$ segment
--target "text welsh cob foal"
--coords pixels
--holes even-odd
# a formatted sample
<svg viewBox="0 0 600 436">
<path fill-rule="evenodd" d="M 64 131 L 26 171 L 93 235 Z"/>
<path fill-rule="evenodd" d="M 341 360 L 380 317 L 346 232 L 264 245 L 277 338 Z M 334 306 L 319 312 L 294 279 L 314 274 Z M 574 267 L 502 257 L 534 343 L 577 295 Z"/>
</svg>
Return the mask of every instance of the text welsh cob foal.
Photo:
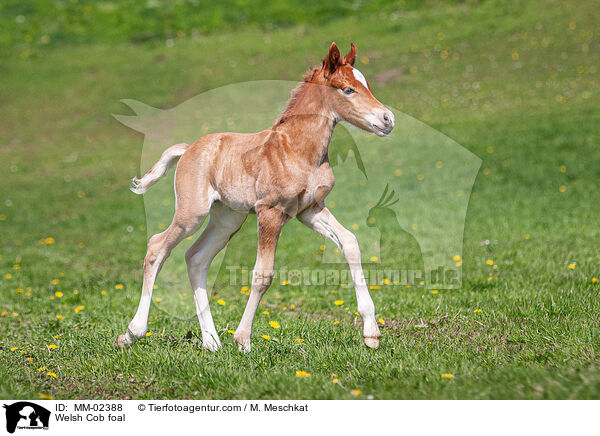
<svg viewBox="0 0 600 436">
<path fill-rule="evenodd" d="M 168 168 L 180 158 L 175 176 L 176 210 L 171 224 L 165 231 L 150 238 L 144 264 L 142 296 L 136 313 L 125 333 L 116 338 L 116 346 L 127 347 L 146 334 L 151 297 L 156 277 L 167 257 L 178 243 L 198 230 L 209 214 L 210 220 L 202 234 L 185 255 L 205 348 L 216 351 L 220 346 L 220 340 L 212 319 L 207 292 L 207 272 L 212 261 L 242 224 L 249 213 L 257 214 L 258 230 L 258 249 L 249 299 L 234 338 L 240 349 L 249 352 L 253 322 L 260 300 L 271 284 L 274 273 L 274 258 L 280 232 L 285 223 L 295 217 L 318 233 L 332 240 L 343 253 L 349 265 L 355 285 L 358 310 L 364 322 L 363 336 L 367 347 L 378 348 L 381 335 L 376 323 L 374 306 L 364 280 L 358 243 L 354 235 L 340 224 L 326 207 L 324 201 L 334 185 L 334 178 L 328 157 L 328 148 L 335 125 L 342 120 L 381 136 L 389 134 L 394 126 L 394 115 L 372 95 L 369 84 L 361 73 L 353 67 L 356 55 L 355 45 L 343 58 L 334 42 L 321 66 L 310 70 L 292 94 L 284 112 L 272 127 L 254 134 L 220 133 L 203 136 L 192 145 L 178 144 L 167 149 L 151 170 L 140 179 L 134 179 L 133 192 L 142 194 L 167 172 Z"/>
</svg>

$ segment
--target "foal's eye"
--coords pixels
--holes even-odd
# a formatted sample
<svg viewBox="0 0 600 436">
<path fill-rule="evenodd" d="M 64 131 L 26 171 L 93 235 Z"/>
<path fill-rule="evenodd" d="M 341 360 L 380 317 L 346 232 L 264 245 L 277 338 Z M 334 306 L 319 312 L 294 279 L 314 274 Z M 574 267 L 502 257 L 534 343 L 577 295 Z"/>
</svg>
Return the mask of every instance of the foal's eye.
<svg viewBox="0 0 600 436">
<path fill-rule="evenodd" d="M 349 95 L 353 94 L 355 91 L 354 89 L 350 87 L 347 87 L 343 89 L 344 94 Z"/>
</svg>

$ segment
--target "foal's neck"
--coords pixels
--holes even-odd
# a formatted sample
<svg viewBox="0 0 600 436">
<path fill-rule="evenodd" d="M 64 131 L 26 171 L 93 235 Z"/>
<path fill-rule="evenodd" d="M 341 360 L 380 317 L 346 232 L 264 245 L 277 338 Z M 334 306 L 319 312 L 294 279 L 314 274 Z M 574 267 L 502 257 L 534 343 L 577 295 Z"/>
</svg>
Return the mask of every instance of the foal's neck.
<svg viewBox="0 0 600 436">
<path fill-rule="evenodd" d="M 299 87 L 297 95 L 293 95 L 291 101 L 273 129 L 287 134 L 292 142 L 290 146 L 293 153 L 304 155 L 312 164 L 319 164 L 327 157 L 328 147 L 336 124 L 337 118 L 326 103 L 318 87 L 310 84 L 304 84 Z"/>
</svg>

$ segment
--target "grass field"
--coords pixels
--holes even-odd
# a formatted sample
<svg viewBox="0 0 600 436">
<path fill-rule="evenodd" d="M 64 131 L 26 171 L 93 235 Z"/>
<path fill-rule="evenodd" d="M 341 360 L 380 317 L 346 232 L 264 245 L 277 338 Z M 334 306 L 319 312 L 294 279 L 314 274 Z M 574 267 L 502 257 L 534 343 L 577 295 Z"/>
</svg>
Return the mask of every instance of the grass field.
<svg viewBox="0 0 600 436">
<path fill-rule="evenodd" d="M 530 2 L 467 2 L 454 5 L 402 3 L 403 8 L 371 2 L 364 12 L 348 9 L 332 22 L 333 13 L 309 8 L 296 19 L 284 19 L 285 11 L 262 17 L 266 22 L 242 26 L 238 16 L 215 19 L 195 33 L 186 28 L 165 39 L 160 30 L 138 38 L 136 23 L 116 36 L 95 27 L 87 33 L 81 23 L 44 32 L 48 11 L 2 8 L 0 20 L 16 27 L 23 13 L 29 30 L 0 38 L 0 308 L 0 398 L 53 398 L 336 399 L 535 399 L 600 398 L 600 301 L 599 297 L 600 139 L 598 9 L 592 0 L 566 6 L 555 0 Z M 224 347 L 217 353 L 204 352 L 181 256 L 168 262 L 183 273 L 176 282 L 167 275 L 155 290 L 148 337 L 126 352 L 113 349 L 112 340 L 125 329 L 137 307 L 147 235 L 143 199 L 128 191 L 129 179 L 138 173 L 143 136 L 119 124 L 111 115 L 129 113 L 119 99 L 136 99 L 160 108 L 174 107 L 197 94 L 230 83 L 267 79 L 299 80 L 304 70 L 321 59 L 333 39 L 345 48 L 353 40 L 360 50 L 357 64 L 381 100 L 449 136 L 483 160 L 470 200 L 464 238 L 462 289 L 432 291 L 423 287 L 384 285 L 371 291 L 383 332 L 380 350 L 368 350 L 362 342 L 353 289 L 345 286 L 297 287 L 274 282 L 256 319 L 251 354 L 238 353 L 231 334 L 240 319 L 247 296 L 220 271 L 211 307 Z M 318 253 L 334 247 L 294 221 L 285 228 L 276 257 L 277 266 L 320 268 Z M 232 263 L 252 267 L 256 254 L 256 220 L 250 217 L 226 253 Z M 351 207 L 352 196 L 340 181 L 333 190 L 343 201 L 336 208 Z M 411 241 L 399 234 L 389 240 L 410 245 Z M 333 144 L 344 143 L 344 132 L 339 130 Z M 182 19 L 172 25 L 195 26 Z M 381 260 L 393 266 L 392 256 Z"/>
</svg>

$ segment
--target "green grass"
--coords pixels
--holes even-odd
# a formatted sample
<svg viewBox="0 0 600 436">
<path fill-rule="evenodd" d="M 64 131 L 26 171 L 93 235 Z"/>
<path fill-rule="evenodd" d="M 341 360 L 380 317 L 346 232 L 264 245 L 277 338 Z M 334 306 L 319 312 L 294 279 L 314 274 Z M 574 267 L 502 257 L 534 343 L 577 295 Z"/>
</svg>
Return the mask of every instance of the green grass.
<svg viewBox="0 0 600 436">
<path fill-rule="evenodd" d="M 258 25 L 178 38 L 170 48 L 156 41 L 130 44 L 131 37 L 91 36 L 63 44 L 28 47 L 16 42 L 0 54 L 0 297 L 0 391 L 0 398 L 38 398 L 41 393 L 60 398 L 356 398 L 351 391 L 360 390 L 358 398 L 499 399 L 600 398 L 600 311 L 598 269 L 600 151 L 597 9 L 592 1 L 567 7 L 553 0 L 535 2 L 462 4 L 393 13 L 391 6 L 382 13 L 347 13 L 333 23 L 291 20 L 284 29 Z M 292 287 L 274 283 L 256 320 L 251 354 L 239 354 L 227 329 L 236 329 L 247 297 L 227 281 L 227 270 L 219 271 L 212 310 L 224 347 L 217 354 L 202 350 L 182 257 L 172 257 L 154 295 L 163 301 L 152 304 L 150 336 L 125 353 L 111 348 L 114 337 L 125 329 L 137 307 L 146 237 L 143 201 L 128 191 L 128 179 L 137 173 L 143 137 L 115 121 L 110 114 L 128 112 L 118 100 L 130 97 L 161 108 L 173 107 L 206 90 L 236 82 L 266 79 L 297 80 L 308 66 L 319 61 L 332 39 L 345 47 L 351 39 L 359 48 L 358 64 L 381 101 L 429 124 L 484 159 L 470 201 L 464 239 L 462 289 L 435 293 L 421 287 L 384 286 L 371 291 L 379 317 L 385 319 L 380 350 L 368 350 L 363 346 L 351 287 Z M 294 221 L 285 228 L 277 254 L 276 266 L 319 268 L 320 244 L 333 247 Z M 234 239 L 226 255 L 229 263 L 252 267 L 256 251 L 255 220 L 252 216 Z M 351 198 L 340 181 L 333 191 L 340 199 Z M 344 143 L 344 131 L 338 131 L 333 144 Z M 311 373 L 311 378 L 296 378 L 297 369 Z M 281 329 L 269 327 L 270 320 L 279 321 Z M 182 271 L 177 282 L 168 271 Z M 53 244 L 39 243 L 52 236 Z M 334 372 L 341 383 L 331 383 Z M 393 257 L 381 261 L 393 266 Z M 485 263 L 492 258 L 497 269 Z"/>
</svg>

